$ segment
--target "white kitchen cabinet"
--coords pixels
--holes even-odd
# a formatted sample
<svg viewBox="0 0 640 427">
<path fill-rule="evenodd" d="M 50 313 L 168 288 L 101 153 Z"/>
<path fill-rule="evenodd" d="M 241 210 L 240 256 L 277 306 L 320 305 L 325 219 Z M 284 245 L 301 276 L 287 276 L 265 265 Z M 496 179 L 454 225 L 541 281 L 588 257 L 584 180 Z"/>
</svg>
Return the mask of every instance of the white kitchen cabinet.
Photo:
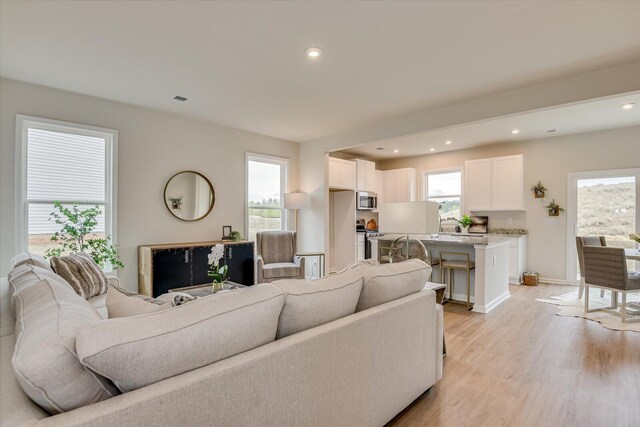
<svg viewBox="0 0 640 427">
<path fill-rule="evenodd" d="M 412 168 L 401 168 L 403 169 L 388 170 L 384 172 L 384 203 L 411 202 L 416 200 L 416 169 Z"/>
<path fill-rule="evenodd" d="M 361 159 L 356 159 L 355 162 L 356 163 L 357 177 L 356 187 L 357 191 L 376 192 L 377 186 L 376 179 L 376 175 L 375 162 L 370 161 Z"/>
<path fill-rule="evenodd" d="M 359 261 L 365 260 L 365 234 L 363 233 L 357 233 L 356 236 L 356 260 Z"/>
<path fill-rule="evenodd" d="M 518 236 L 516 237 L 509 237 L 509 282 L 512 284 L 521 284 L 523 274 L 526 268 L 526 256 L 527 236 Z"/>
<path fill-rule="evenodd" d="M 377 199 L 378 205 L 385 203 L 386 197 L 386 191 L 385 178 L 386 176 L 384 171 L 376 170 L 376 185 Z"/>
<path fill-rule="evenodd" d="M 468 211 L 511 211 L 524 210 L 524 159 L 522 155 L 465 161 L 465 175 L 464 208 Z"/>
<path fill-rule="evenodd" d="M 465 161 L 464 182 L 465 180 L 464 201 L 464 208 L 469 211 L 478 210 L 491 210 L 491 188 L 492 166 L 491 159 L 480 159 L 480 160 Z"/>
<path fill-rule="evenodd" d="M 501 157 L 492 159 L 492 187 L 491 191 L 492 197 L 492 210 L 500 210 L 504 211 L 515 210 L 524 210 L 524 164 L 522 155 L 516 155 L 514 156 Z"/>
<path fill-rule="evenodd" d="M 355 190 L 356 186 L 356 163 L 353 161 L 329 157 L 329 187 L 336 189 Z"/>
</svg>

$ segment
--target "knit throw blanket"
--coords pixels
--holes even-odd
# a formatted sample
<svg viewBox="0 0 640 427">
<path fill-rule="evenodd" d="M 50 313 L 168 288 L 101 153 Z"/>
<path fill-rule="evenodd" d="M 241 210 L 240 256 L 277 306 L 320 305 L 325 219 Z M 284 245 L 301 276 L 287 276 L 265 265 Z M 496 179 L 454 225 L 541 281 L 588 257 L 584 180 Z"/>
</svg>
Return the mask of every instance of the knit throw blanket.
<svg viewBox="0 0 640 427">
<path fill-rule="evenodd" d="M 58 257 L 52 257 L 50 260 L 51 266 L 54 272 L 66 280 L 79 295 L 86 299 L 88 299 L 107 292 L 108 284 L 108 279 L 102 270 L 89 255 L 83 252 L 79 252 L 70 255 Z"/>
</svg>

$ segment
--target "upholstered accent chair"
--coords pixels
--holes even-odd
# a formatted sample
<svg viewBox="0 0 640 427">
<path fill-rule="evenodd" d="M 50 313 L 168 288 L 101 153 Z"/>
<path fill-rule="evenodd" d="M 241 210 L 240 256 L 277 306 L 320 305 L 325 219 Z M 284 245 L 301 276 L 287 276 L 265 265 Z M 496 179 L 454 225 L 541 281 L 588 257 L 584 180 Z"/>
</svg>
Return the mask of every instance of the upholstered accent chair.
<svg viewBox="0 0 640 427">
<path fill-rule="evenodd" d="M 257 233 L 256 238 L 257 264 L 257 279 L 258 283 L 268 283 L 279 279 L 304 278 L 305 274 L 304 259 L 296 256 L 296 232 L 288 231 L 265 231 Z"/>
<path fill-rule="evenodd" d="M 579 296 L 578 300 L 582 298 L 585 286 L 585 271 L 583 253 L 583 247 L 588 245 L 589 246 L 600 246 L 604 247 L 607 246 L 605 236 L 576 236 L 576 243 L 580 272 Z M 601 290 L 601 296 L 605 295 L 604 294 L 604 290 Z"/>
<path fill-rule="evenodd" d="M 635 322 L 640 321 L 640 316 L 634 316 L 634 319 L 627 319 L 626 312 L 626 301 L 627 293 L 632 292 L 640 292 L 640 272 L 636 272 L 628 273 L 625 252 L 623 248 L 619 248 L 596 246 L 584 246 L 583 251 L 585 275 L 585 294 L 584 309 L 585 313 L 601 310 L 609 310 L 618 308 L 617 294 L 619 291 L 622 295 L 622 300 L 620 306 L 620 313 L 622 318 L 622 322 Z M 589 309 L 589 287 L 598 287 L 602 289 L 607 289 L 611 291 L 611 304 L 609 307 Z"/>
</svg>

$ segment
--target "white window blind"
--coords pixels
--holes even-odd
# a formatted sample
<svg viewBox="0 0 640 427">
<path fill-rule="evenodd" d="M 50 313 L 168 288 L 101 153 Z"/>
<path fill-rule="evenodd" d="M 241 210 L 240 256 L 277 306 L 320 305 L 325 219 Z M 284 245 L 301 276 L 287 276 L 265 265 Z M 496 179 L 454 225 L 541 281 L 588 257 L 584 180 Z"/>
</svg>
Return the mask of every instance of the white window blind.
<svg viewBox="0 0 640 427">
<path fill-rule="evenodd" d="M 50 241 L 51 235 L 62 228 L 49 219 L 54 209 L 54 202 L 61 202 L 66 208 L 77 204 L 81 210 L 96 206 L 103 212 L 97 218 L 98 223 L 94 230 L 95 234 L 102 237 L 108 235 L 116 242 L 112 230 L 114 221 L 113 202 L 114 152 L 116 132 L 92 127 L 29 117 L 18 116 L 18 130 L 22 136 L 22 148 L 21 175 L 25 181 L 22 185 L 23 202 L 20 217 L 24 218 L 22 229 L 24 234 L 23 241 L 27 245 L 20 248 L 43 254 L 48 248 L 58 246 Z"/>
</svg>

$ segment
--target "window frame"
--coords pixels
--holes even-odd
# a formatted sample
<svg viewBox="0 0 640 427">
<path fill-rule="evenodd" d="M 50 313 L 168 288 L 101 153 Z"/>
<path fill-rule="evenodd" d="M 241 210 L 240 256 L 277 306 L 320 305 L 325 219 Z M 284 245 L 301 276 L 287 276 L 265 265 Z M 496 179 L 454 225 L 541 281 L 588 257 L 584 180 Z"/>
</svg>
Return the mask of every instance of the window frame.
<svg viewBox="0 0 640 427">
<path fill-rule="evenodd" d="M 245 228 L 245 236 L 249 237 L 249 162 L 254 161 L 277 165 L 281 167 L 280 176 L 280 185 L 281 195 L 280 199 L 281 221 L 281 230 L 289 230 L 288 217 L 288 211 L 284 207 L 284 194 L 288 192 L 288 172 L 290 160 L 289 158 L 250 152 L 246 152 L 245 161 Z M 250 209 L 274 209 L 272 208 L 265 208 L 253 207 Z"/>
<path fill-rule="evenodd" d="M 52 203 L 54 200 L 42 199 L 27 200 L 28 181 L 28 154 L 28 129 L 36 129 L 103 138 L 105 139 L 105 200 L 72 200 L 68 203 L 76 203 L 80 205 L 93 206 L 97 204 L 104 204 L 105 226 L 105 234 L 109 235 L 113 244 L 118 244 L 117 227 L 117 182 L 118 134 L 117 130 L 63 121 L 18 114 L 16 118 L 16 181 L 17 187 L 15 204 L 16 208 L 16 227 L 19 235 L 15 240 L 16 254 L 28 250 L 28 233 L 29 229 L 28 214 L 29 204 L 46 203 Z M 112 273 L 117 275 L 117 269 Z"/>
<path fill-rule="evenodd" d="M 435 175 L 451 173 L 460 173 L 460 194 L 440 195 L 437 197 L 431 197 L 434 198 L 460 197 L 460 214 L 463 215 L 465 211 L 464 210 L 464 169 L 460 166 L 446 168 L 425 170 L 422 171 L 422 201 L 429 201 L 430 199 L 428 193 L 428 179 L 430 175 Z"/>
</svg>

